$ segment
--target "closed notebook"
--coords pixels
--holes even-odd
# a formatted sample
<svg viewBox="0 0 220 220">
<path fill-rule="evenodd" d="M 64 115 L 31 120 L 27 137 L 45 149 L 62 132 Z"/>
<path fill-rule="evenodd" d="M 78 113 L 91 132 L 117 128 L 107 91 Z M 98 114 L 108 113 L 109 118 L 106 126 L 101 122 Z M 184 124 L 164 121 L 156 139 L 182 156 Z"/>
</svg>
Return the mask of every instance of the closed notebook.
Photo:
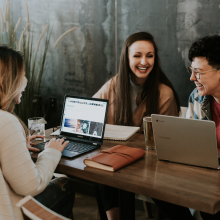
<svg viewBox="0 0 220 220">
<path fill-rule="evenodd" d="M 125 141 L 127 140 L 139 130 L 140 130 L 140 127 L 127 126 L 117 125 L 106 124 L 105 128 L 104 139 L 107 140 L 116 140 Z"/>
<path fill-rule="evenodd" d="M 84 159 L 84 164 L 90 167 L 96 168 L 113 172 L 137 160 L 145 156 L 145 151 L 141 149 L 137 148 L 133 148 L 123 145 L 117 145 L 107 150 L 103 150 L 101 151 L 97 154 L 88 158 Z"/>
</svg>

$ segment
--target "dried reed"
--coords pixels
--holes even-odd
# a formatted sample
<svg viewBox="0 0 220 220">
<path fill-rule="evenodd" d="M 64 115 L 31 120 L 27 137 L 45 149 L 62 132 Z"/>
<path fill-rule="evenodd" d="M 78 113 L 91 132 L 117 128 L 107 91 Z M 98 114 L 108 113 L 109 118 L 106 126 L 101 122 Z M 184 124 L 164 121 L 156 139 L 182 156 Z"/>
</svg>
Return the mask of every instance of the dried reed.
<svg viewBox="0 0 220 220">
<path fill-rule="evenodd" d="M 34 30 L 30 30 L 30 22 L 28 6 L 27 2 L 25 2 L 26 7 L 27 21 L 27 25 L 23 29 L 20 36 L 18 41 L 17 36 L 17 31 L 21 21 L 20 17 L 15 26 L 12 21 L 10 22 L 10 4 L 8 0 L 6 0 L 5 4 L 4 13 L 4 17 L 1 8 L 0 9 L 1 28 L 0 37 L 0 44 L 6 44 L 21 51 L 23 55 L 24 59 L 25 71 L 28 82 L 27 86 L 24 93 L 23 92 L 22 101 L 20 105 L 16 105 L 15 110 L 16 114 L 26 123 L 28 118 L 36 116 L 44 116 L 44 105 L 40 101 L 39 97 L 41 84 L 45 65 L 47 52 L 49 48 L 50 37 L 52 33 L 52 29 L 48 31 L 50 25 L 46 25 L 42 32 L 39 36 L 36 46 L 36 50 L 34 50 Z M 77 28 L 72 28 L 60 36 L 54 45 L 56 48 L 59 43 L 67 34 L 76 29 Z M 47 32 L 42 50 L 38 52 L 40 48 L 41 42 L 45 34 Z M 33 103 L 33 100 L 37 100 L 36 104 Z M 6 21 L 6 31 L 4 27 Z"/>
<path fill-rule="evenodd" d="M 29 13 L 27 2 L 25 1 L 26 10 L 27 18 L 27 24 L 30 24 Z M 28 32 L 30 32 L 30 25 L 28 28 Z"/>
<path fill-rule="evenodd" d="M 68 34 L 77 28 L 75 27 L 71 29 L 70 29 L 61 35 L 57 40 L 54 45 L 54 48 L 56 48 L 61 40 Z"/>
<path fill-rule="evenodd" d="M 29 44 L 30 32 L 27 32 L 26 42 L 25 47 L 25 53 L 27 56 L 29 49 Z"/>
<path fill-rule="evenodd" d="M 7 6 L 8 0 L 6 0 L 4 10 L 4 21 L 8 20 L 7 19 Z"/>
<path fill-rule="evenodd" d="M 37 43 L 36 52 L 38 52 L 41 40 L 42 40 L 44 34 L 48 28 L 49 26 L 49 24 L 47 24 L 41 34 L 39 38 Z"/>
<path fill-rule="evenodd" d="M 18 46 L 17 50 L 21 51 L 22 47 L 23 37 L 24 34 L 24 30 L 23 30 L 20 36 L 19 43 L 18 41 Z"/>
<path fill-rule="evenodd" d="M 21 21 L 21 17 L 20 17 L 17 22 L 14 29 L 14 34 L 16 37 L 16 33 L 19 25 Z"/>
<path fill-rule="evenodd" d="M 4 30 L 4 20 L 1 8 L 0 7 L 0 11 L 1 23 L 1 31 L 3 34 Z"/>
</svg>

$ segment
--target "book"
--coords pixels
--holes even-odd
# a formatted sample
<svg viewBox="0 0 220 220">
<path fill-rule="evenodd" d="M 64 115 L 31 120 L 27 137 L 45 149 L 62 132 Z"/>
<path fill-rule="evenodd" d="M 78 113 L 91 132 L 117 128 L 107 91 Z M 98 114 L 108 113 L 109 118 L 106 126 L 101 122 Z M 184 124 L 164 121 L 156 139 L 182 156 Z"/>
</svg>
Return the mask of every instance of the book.
<svg viewBox="0 0 220 220">
<path fill-rule="evenodd" d="M 105 128 L 104 139 L 109 140 L 116 140 L 125 141 L 127 140 L 133 135 L 140 129 L 140 127 L 126 126 L 116 125 L 106 124 Z M 58 136 L 60 133 L 60 129 L 59 129 L 49 135 L 54 136 L 52 135 Z"/>
<path fill-rule="evenodd" d="M 93 156 L 84 159 L 84 164 L 87 166 L 104 170 L 113 172 L 137 160 L 145 156 L 145 151 L 139 148 L 134 148 L 123 145 L 117 145 L 107 150 L 103 150 L 101 151 L 97 154 Z"/>
</svg>

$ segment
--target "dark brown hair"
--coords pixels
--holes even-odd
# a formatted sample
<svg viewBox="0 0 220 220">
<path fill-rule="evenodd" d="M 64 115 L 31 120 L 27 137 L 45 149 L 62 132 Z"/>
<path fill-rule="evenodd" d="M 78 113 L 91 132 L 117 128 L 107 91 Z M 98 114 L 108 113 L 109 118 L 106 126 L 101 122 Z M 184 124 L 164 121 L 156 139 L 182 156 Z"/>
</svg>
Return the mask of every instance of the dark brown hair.
<svg viewBox="0 0 220 220">
<path fill-rule="evenodd" d="M 180 110 L 180 106 L 178 96 L 174 88 L 171 83 L 162 70 L 160 65 L 160 61 L 158 55 L 158 49 L 155 42 L 153 37 L 150 33 L 146 32 L 139 32 L 135 33 L 128 37 L 123 46 L 121 54 L 116 86 L 116 96 L 114 108 L 115 112 L 115 116 L 114 118 L 115 124 L 124 125 L 133 125 L 131 106 L 130 93 L 130 81 L 129 74 L 131 70 L 129 66 L 129 61 L 128 56 L 129 48 L 134 42 L 138 41 L 142 41 L 144 40 L 150 42 L 153 46 L 155 51 L 155 55 L 154 66 L 147 79 L 144 84 L 144 88 L 141 95 L 142 101 L 147 95 L 146 106 L 146 115 L 157 114 L 159 113 L 159 94 L 160 96 L 159 87 L 160 83 L 164 84 L 171 88 L 173 91 L 176 102 L 177 109 L 178 113 Z"/>
</svg>

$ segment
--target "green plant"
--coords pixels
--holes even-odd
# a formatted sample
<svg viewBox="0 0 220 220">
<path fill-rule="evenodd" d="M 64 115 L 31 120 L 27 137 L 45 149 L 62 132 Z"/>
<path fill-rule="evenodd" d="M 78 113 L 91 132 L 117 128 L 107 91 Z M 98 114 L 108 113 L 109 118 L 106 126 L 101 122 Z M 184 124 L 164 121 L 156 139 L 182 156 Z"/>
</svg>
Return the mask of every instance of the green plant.
<svg viewBox="0 0 220 220">
<path fill-rule="evenodd" d="M 34 45 L 33 32 L 31 32 L 31 25 L 29 16 L 29 12 L 27 2 L 25 2 L 26 7 L 27 21 L 27 25 L 23 28 L 18 41 L 17 35 L 17 31 L 22 18 L 19 18 L 15 26 L 12 17 L 13 13 L 10 13 L 10 4 L 8 0 L 6 0 L 4 11 L 4 16 L 1 9 L 0 10 L 1 27 L 0 38 L 0 44 L 6 44 L 15 49 L 20 51 L 23 54 L 25 71 L 28 82 L 25 92 L 22 93 L 21 103 L 15 107 L 15 112 L 27 125 L 27 119 L 31 117 L 45 116 L 44 106 L 42 97 L 40 95 L 40 88 L 42 79 L 44 72 L 46 57 L 49 47 L 50 37 L 53 30 L 49 30 L 49 25 L 47 24 L 42 32 L 39 36 L 35 49 Z M 59 43 L 68 33 L 72 32 L 76 28 L 72 28 L 60 36 L 55 43 L 54 46 L 56 48 Z M 45 42 L 43 48 L 39 51 L 42 39 L 46 33 Z"/>
</svg>

